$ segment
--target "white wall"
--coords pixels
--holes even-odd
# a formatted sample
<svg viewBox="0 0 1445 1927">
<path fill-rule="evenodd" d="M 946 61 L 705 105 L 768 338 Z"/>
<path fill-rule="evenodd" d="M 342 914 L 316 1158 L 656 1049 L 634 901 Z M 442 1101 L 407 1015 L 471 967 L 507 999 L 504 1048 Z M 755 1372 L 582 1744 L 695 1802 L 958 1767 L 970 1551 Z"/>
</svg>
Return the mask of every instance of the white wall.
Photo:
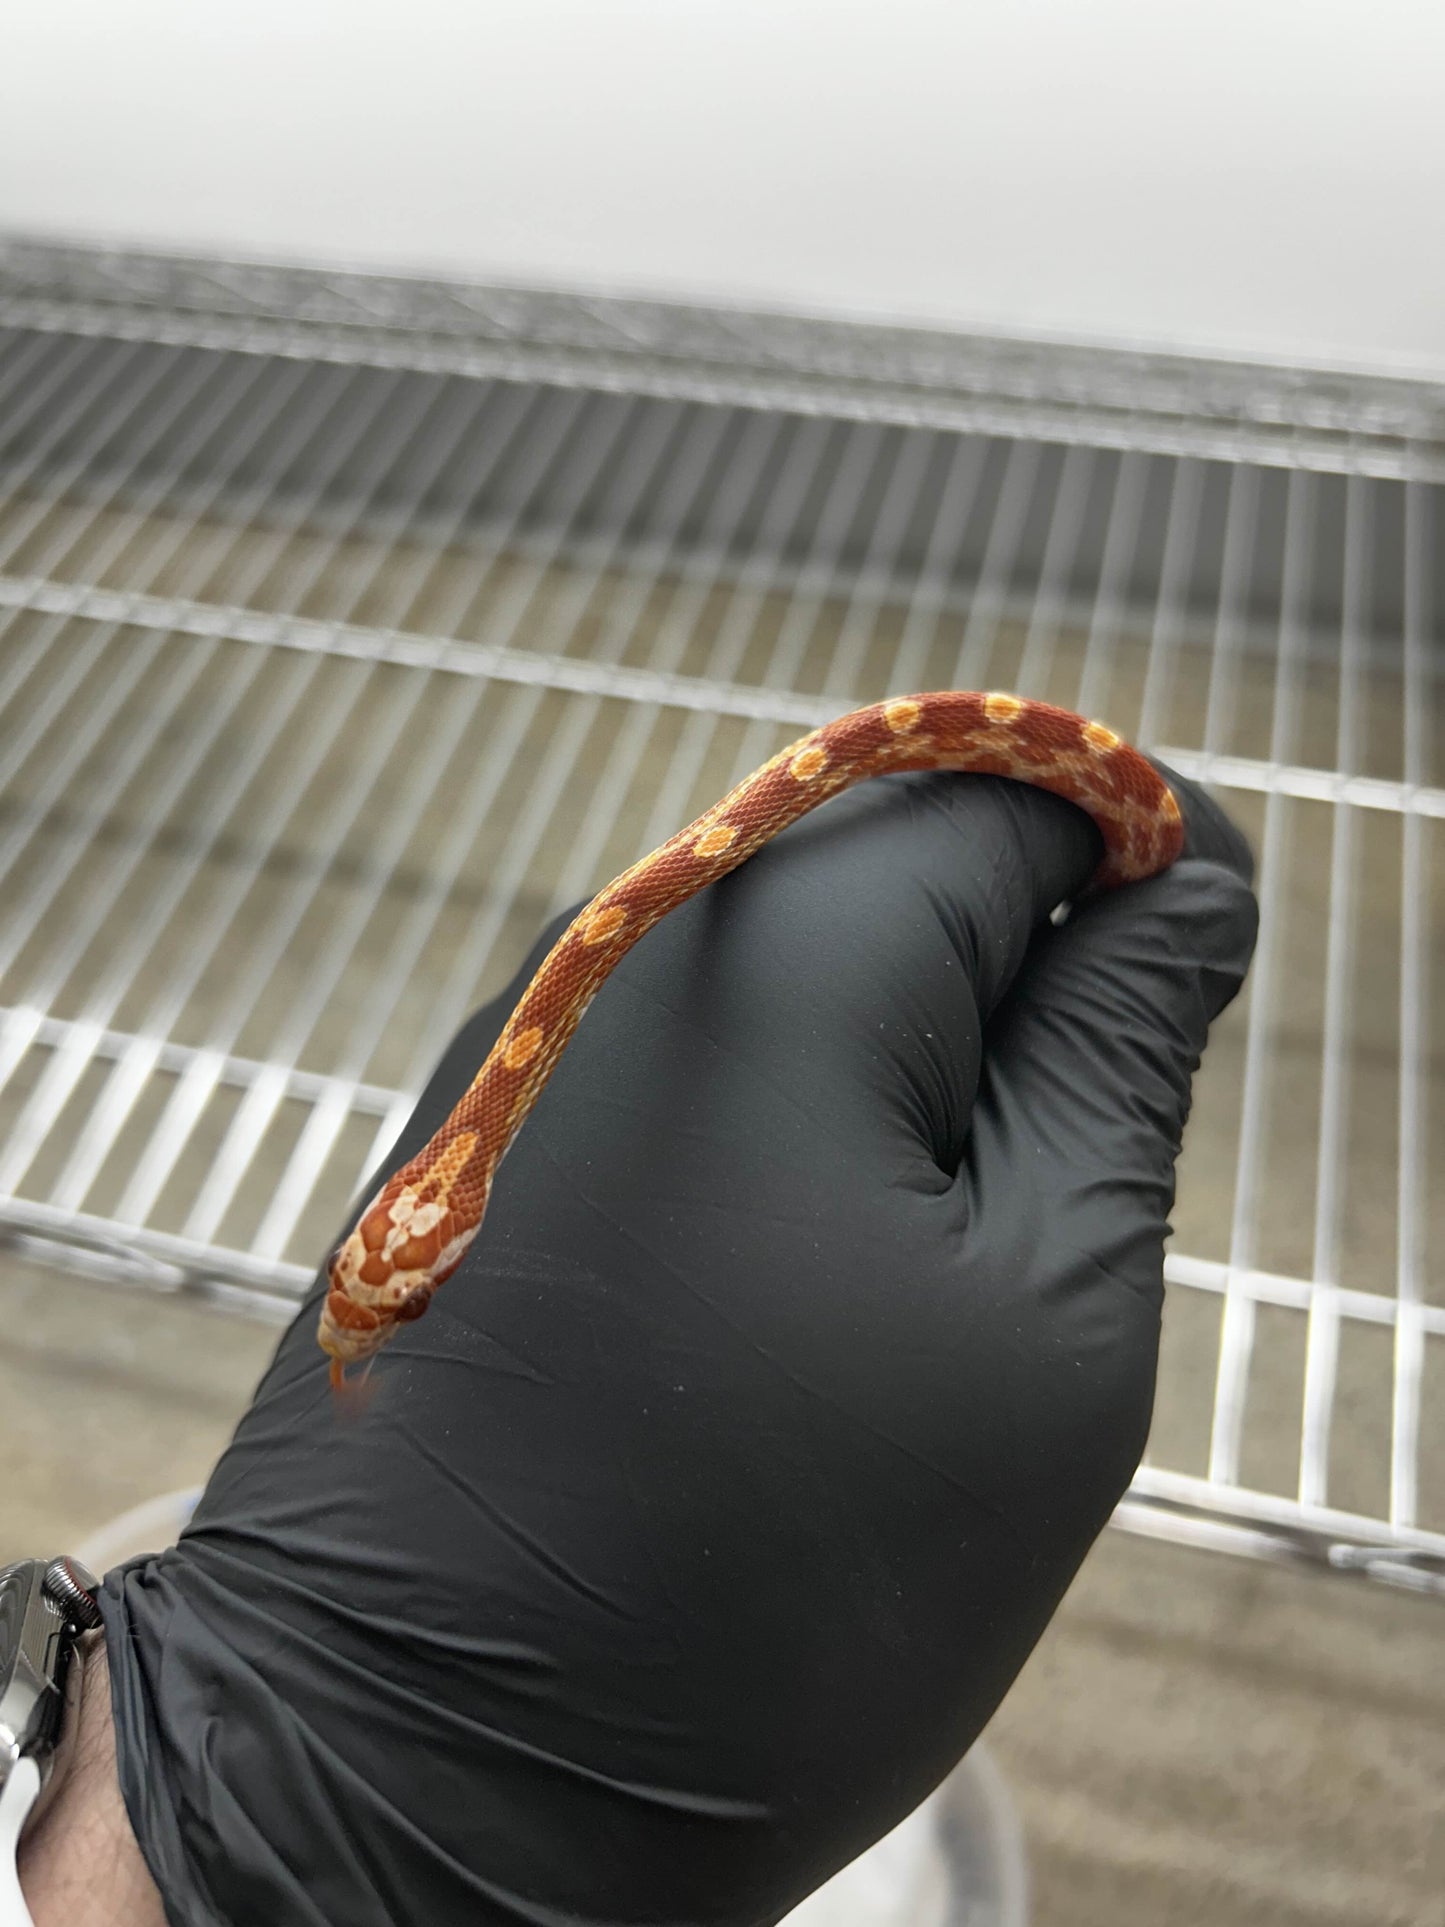
<svg viewBox="0 0 1445 1927">
<path fill-rule="evenodd" d="M 0 77 L 0 228 L 131 243 L 429 269 L 978 326 L 1445 372 L 1445 4 L 1440 0 L 726 0 L 80 0 L 34 0 L 7 19 Z"/>
</svg>

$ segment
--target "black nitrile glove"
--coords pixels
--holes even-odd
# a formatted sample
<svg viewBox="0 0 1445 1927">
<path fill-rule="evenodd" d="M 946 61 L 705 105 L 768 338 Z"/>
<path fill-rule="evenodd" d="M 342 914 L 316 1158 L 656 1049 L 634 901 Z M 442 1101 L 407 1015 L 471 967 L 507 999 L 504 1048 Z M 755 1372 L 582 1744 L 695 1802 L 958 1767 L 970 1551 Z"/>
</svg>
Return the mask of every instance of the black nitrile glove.
<svg viewBox="0 0 1445 1927">
<path fill-rule="evenodd" d="M 875 779 L 800 824 L 648 934 L 604 988 L 498 1178 L 486 1223 L 461 1271 L 378 1360 L 370 1409 L 350 1423 L 332 1405 L 311 1299 L 287 1334 L 179 1549 L 111 1573 L 103 1591 L 123 1792 L 174 1927 L 429 1926 L 763 1927 L 913 1808 L 964 1753 L 1003 1697 L 1136 1467 L 1150 1422 L 1173 1165 L 1209 1023 L 1239 989 L 1255 934 L 1248 851 L 1208 800 L 1181 783 L 1191 845 L 1168 875 L 1083 904 L 1058 928 L 1048 912 L 1085 885 L 1101 849 L 1092 823 L 1056 798 L 1000 780 L 947 776 Z M 423 1145 L 479 1066 L 553 929 L 510 989 L 456 1038 L 386 1169 Z"/>
</svg>

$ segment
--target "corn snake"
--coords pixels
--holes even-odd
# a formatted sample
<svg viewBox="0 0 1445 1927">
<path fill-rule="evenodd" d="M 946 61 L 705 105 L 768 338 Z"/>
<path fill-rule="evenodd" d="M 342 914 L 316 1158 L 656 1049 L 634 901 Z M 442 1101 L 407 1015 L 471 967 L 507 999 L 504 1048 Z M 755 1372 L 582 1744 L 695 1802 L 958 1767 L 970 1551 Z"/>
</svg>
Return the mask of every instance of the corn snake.
<svg viewBox="0 0 1445 1927">
<path fill-rule="evenodd" d="M 571 923 L 533 976 L 470 1087 L 426 1146 L 390 1177 L 333 1254 L 317 1338 L 331 1361 L 332 1387 L 343 1388 L 347 1364 L 371 1359 L 400 1325 L 422 1315 L 436 1289 L 457 1270 L 481 1223 L 496 1169 L 539 1096 L 591 1000 L 623 955 L 665 914 L 741 863 L 778 832 L 840 791 L 873 775 L 937 769 L 1002 776 L 1049 790 L 1087 811 L 1102 833 L 1105 854 L 1092 883 L 1109 888 L 1164 870 L 1180 852 L 1184 828 L 1175 795 L 1148 761 L 1103 725 L 1046 704 L 1005 694 L 937 692 L 887 699 L 844 715 L 781 750 L 707 811 L 608 884 Z"/>
</svg>

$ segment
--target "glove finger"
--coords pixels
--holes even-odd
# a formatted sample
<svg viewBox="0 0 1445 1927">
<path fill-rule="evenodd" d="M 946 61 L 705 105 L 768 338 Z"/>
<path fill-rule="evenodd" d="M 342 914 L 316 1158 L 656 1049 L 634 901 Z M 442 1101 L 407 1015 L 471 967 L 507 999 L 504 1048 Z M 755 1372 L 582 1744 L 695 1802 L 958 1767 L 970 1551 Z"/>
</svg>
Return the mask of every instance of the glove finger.
<svg viewBox="0 0 1445 1927">
<path fill-rule="evenodd" d="M 1028 1252 L 1040 1275 L 1064 1275 L 1077 1254 L 1157 1302 L 1161 1292 L 1162 1247 L 1174 1193 L 1174 1167 L 1190 1105 L 1191 1086 L 1212 1022 L 1240 990 L 1258 929 L 1256 900 L 1238 870 L 1187 858 L 1160 877 L 1081 907 L 1066 924 L 1042 937 L 989 1030 L 969 1152 L 958 1177 L 967 1197 L 970 1240 Z"/>
<path fill-rule="evenodd" d="M 1138 1464 L 1150 1424 L 1158 1343 L 1163 1248 L 1191 1082 L 1212 1020 L 1240 987 L 1256 931 L 1254 899 L 1237 871 L 1186 859 L 1165 875 L 1082 906 L 1067 924 L 1042 935 L 986 1034 L 983 1067 L 967 1150 L 948 1198 L 916 1201 L 918 1217 L 941 1216 L 946 1272 L 966 1298 L 988 1368 L 972 1381 L 968 1354 L 955 1372 L 962 1395 L 993 1414 L 992 1492 L 1000 1510 L 1016 1521 L 1073 1518 L 1077 1553 L 1103 1525 Z"/>
</svg>

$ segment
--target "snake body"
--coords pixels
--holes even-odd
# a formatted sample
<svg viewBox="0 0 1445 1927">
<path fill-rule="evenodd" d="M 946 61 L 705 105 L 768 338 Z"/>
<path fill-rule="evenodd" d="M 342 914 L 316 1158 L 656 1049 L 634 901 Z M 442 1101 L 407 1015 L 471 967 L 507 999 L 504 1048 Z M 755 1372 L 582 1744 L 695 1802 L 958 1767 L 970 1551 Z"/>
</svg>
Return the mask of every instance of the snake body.
<svg viewBox="0 0 1445 1927">
<path fill-rule="evenodd" d="M 782 829 L 842 790 L 877 774 L 946 769 L 1007 777 L 1049 790 L 1086 810 L 1102 832 L 1105 854 L 1093 884 L 1107 888 L 1149 876 L 1171 864 L 1182 846 L 1183 826 L 1176 798 L 1152 765 L 1105 726 L 1040 702 L 1003 694 L 936 692 L 894 698 L 845 714 L 783 749 L 693 822 L 609 883 L 572 922 L 537 970 L 469 1088 L 427 1145 L 388 1179 L 331 1259 L 318 1337 L 339 1388 L 348 1364 L 371 1358 L 401 1324 L 421 1316 L 438 1287 L 458 1268 L 481 1223 L 496 1170 L 549 1079 L 588 1004 L 624 954 L 663 916 L 749 857 Z"/>
</svg>

